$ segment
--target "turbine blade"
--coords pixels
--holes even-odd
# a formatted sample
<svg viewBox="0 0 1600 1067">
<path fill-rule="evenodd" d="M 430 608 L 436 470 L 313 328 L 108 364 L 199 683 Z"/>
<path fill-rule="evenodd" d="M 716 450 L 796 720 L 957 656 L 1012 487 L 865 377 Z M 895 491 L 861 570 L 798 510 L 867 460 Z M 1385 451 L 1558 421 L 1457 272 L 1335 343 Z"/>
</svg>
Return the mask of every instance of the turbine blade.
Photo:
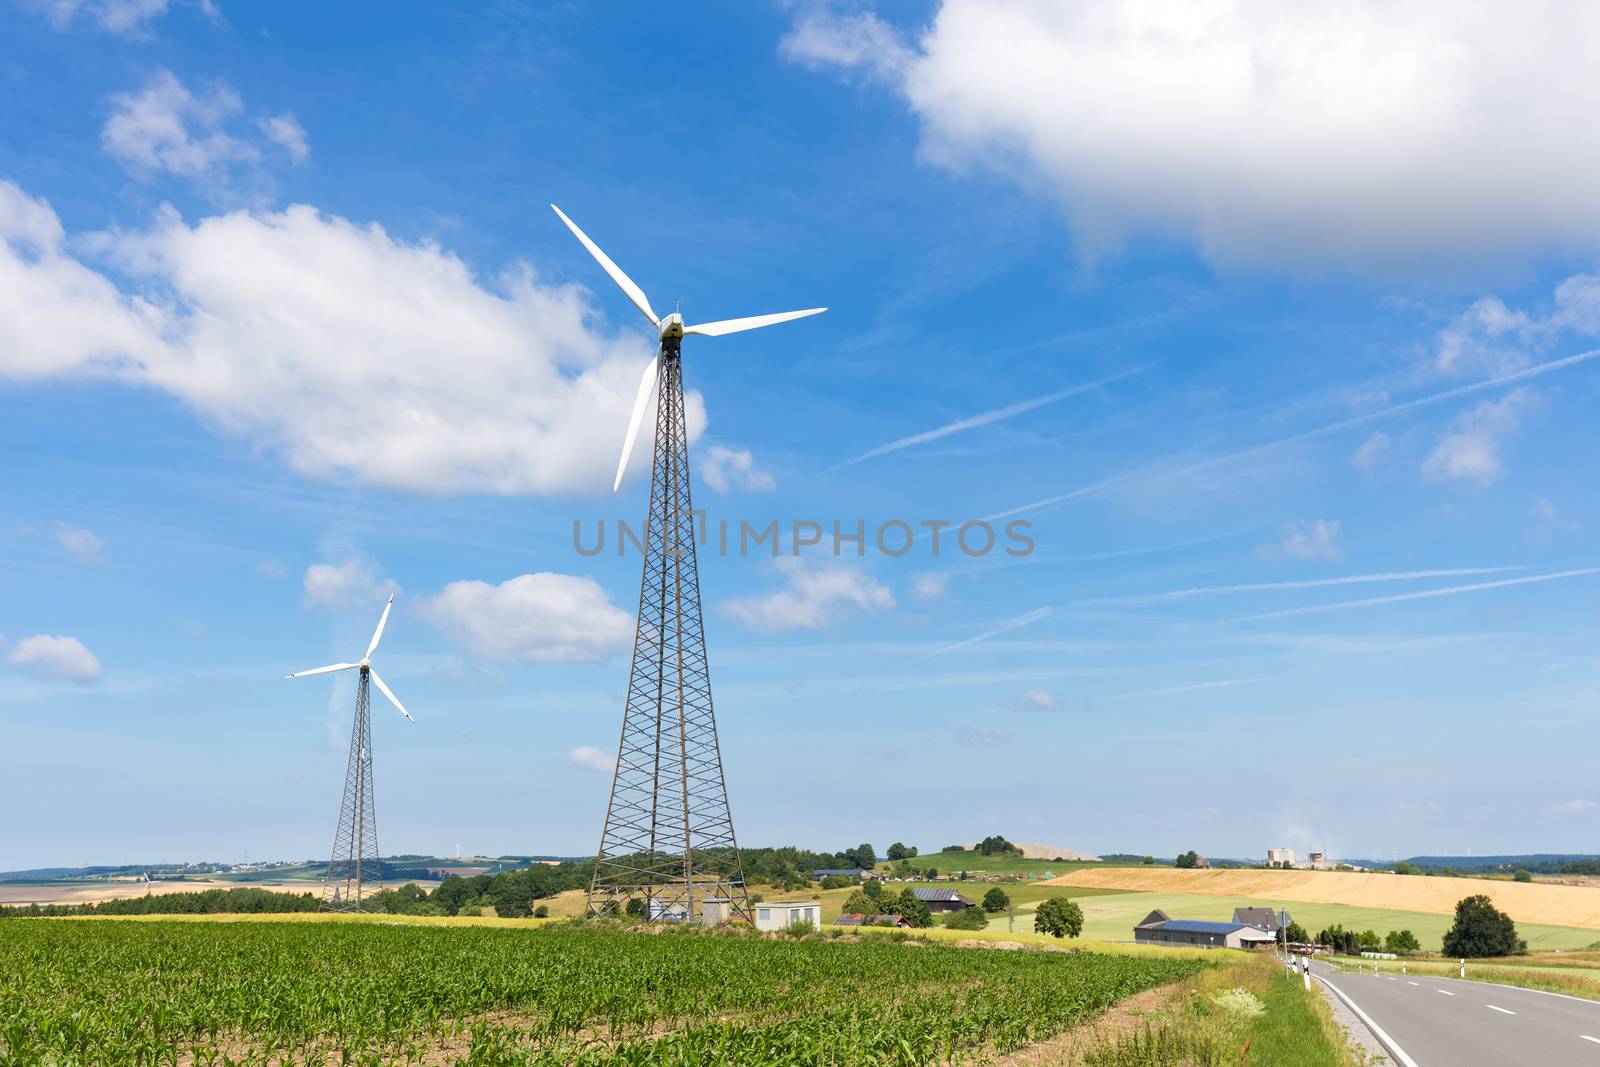
<svg viewBox="0 0 1600 1067">
<path fill-rule="evenodd" d="M 287 679 L 303 677 L 357 668 L 360 664 L 340 663 L 308 670 L 283 676 Z"/>
<path fill-rule="evenodd" d="M 683 331 L 685 335 L 720 336 L 759 328 L 821 313 L 828 308 L 814 308 L 804 310 L 712 322 L 690 326 L 685 326 Z"/>
<path fill-rule="evenodd" d="M 409 713 L 375 671 L 369 669 L 369 674 L 373 682 L 395 707 L 410 721 L 415 721 Z"/>
<path fill-rule="evenodd" d="M 630 457 L 651 394 L 656 384 L 659 355 L 651 360 L 642 378 L 630 419 L 620 460 L 615 477 L 613 491 L 618 490 Z"/>
<path fill-rule="evenodd" d="M 378 647 L 391 610 L 395 595 L 391 594 L 381 616 L 365 654 L 368 659 Z"/>
<path fill-rule="evenodd" d="M 660 318 L 652 309 L 643 291 L 569 218 L 556 205 L 551 204 L 552 209 L 625 294 L 653 325 L 659 326 Z"/>
</svg>

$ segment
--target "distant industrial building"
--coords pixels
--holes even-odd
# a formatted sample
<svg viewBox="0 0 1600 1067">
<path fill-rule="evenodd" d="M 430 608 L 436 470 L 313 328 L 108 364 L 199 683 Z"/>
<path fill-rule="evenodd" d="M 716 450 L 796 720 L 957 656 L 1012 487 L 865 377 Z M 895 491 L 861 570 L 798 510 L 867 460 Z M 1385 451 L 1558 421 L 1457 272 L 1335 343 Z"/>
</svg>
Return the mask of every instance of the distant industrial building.
<svg viewBox="0 0 1600 1067">
<path fill-rule="evenodd" d="M 795 923 L 805 922 L 820 928 L 821 901 L 787 901 L 765 902 L 755 905 L 756 928 L 763 931 L 780 931 Z"/>
<path fill-rule="evenodd" d="M 1259 927 L 1244 923 L 1172 919 L 1163 911 L 1157 909 L 1149 914 L 1134 930 L 1136 943 L 1176 947 L 1225 948 L 1252 948 L 1275 943 L 1275 935 Z"/>
<path fill-rule="evenodd" d="M 959 912 L 974 906 L 974 902 L 961 896 L 957 890 L 944 888 L 913 888 L 914 895 L 928 906 L 930 912 L 937 913 Z"/>
<path fill-rule="evenodd" d="M 1273 867 L 1292 867 L 1296 866 L 1294 850 L 1290 849 L 1269 849 L 1267 851 L 1267 865 Z"/>
</svg>

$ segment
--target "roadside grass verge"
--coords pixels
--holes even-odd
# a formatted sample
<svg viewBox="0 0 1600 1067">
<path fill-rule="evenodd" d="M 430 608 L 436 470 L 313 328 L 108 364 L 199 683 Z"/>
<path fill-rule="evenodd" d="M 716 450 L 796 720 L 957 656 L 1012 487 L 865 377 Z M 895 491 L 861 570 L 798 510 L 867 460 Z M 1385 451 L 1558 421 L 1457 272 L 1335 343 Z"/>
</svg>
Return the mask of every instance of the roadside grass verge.
<svg viewBox="0 0 1600 1067">
<path fill-rule="evenodd" d="M 1316 990 L 1306 991 L 1298 977 L 1285 977 L 1281 965 L 1271 957 L 1230 954 L 1230 960 L 1177 984 L 1173 995 L 1139 1024 L 1068 1061 L 1086 1067 L 1231 1067 L 1242 1064 L 1266 1067 L 1362 1067 L 1369 1062 L 1361 1052 L 1349 1047 L 1325 1000 Z"/>
</svg>

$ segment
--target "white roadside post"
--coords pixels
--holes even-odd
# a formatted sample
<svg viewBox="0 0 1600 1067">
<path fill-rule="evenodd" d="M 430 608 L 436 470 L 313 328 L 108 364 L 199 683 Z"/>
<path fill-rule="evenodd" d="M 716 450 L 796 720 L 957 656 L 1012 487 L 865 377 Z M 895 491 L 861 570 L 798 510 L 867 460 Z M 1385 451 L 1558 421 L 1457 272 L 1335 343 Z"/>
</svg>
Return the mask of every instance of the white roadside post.
<svg viewBox="0 0 1600 1067">
<path fill-rule="evenodd" d="M 1465 959 L 1461 957 L 1460 962 L 1459 976 L 1464 979 L 1465 977 Z"/>
</svg>

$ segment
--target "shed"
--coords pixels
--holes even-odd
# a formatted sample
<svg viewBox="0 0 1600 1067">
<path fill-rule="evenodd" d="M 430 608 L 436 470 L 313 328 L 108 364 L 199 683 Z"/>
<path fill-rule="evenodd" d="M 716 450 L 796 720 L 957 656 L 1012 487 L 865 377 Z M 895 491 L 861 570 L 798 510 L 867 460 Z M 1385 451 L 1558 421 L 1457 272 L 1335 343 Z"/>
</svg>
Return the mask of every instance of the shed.
<svg viewBox="0 0 1600 1067">
<path fill-rule="evenodd" d="M 928 906 L 930 913 L 943 913 L 963 911 L 974 906 L 974 902 L 961 896 L 957 890 L 949 888 L 913 888 L 914 895 Z"/>
<path fill-rule="evenodd" d="M 764 902 L 754 906 L 756 928 L 763 931 L 780 931 L 795 923 L 805 922 L 814 927 L 820 927 L 821 902 L 816 900 L 803 901 L 784 901 Z"/>
</svg>

